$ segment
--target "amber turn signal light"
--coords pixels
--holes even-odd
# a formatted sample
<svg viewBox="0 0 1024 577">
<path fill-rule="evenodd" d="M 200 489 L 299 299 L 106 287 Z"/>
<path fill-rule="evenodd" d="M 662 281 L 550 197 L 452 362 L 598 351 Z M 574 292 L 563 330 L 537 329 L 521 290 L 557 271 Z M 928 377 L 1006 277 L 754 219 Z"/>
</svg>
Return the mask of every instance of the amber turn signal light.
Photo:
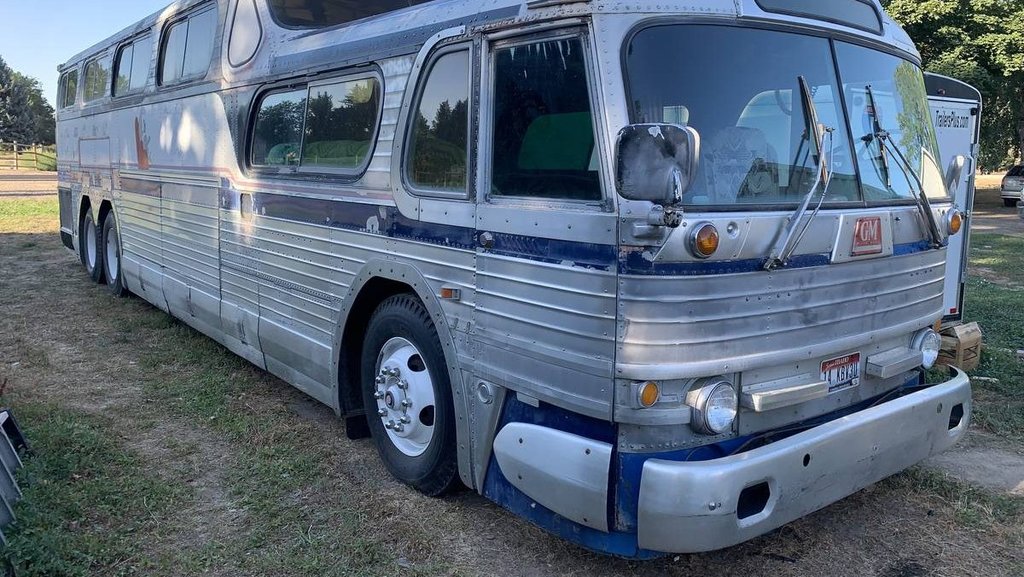
<svg viewBox="0 0 1024 577">
<path fill-rule="evenodd" d="M 694 227 L 690 239 L 690 245 L 692 253 L 699 258 L 705 259 L 710 257 L 717 252 L 720 242 L 720 236 L 716 227 L 710 223 L 703 223 Z"/>
<path fill-rule="evenodd" d="M 637 388 L 638 403 L 643 408 L 651 408 L 657 403 L 660 398 L 660 388 L 657 383 L 650 381 L 642 384 Z"/>
<path fill-rule="evenodd" d="M 947 215 L 947 231 L 950 236 L 958 234 L 961 230 L 963 226 L 964 218 L 962 212 L 957 209 L 951 209 Z"/>
</svg>

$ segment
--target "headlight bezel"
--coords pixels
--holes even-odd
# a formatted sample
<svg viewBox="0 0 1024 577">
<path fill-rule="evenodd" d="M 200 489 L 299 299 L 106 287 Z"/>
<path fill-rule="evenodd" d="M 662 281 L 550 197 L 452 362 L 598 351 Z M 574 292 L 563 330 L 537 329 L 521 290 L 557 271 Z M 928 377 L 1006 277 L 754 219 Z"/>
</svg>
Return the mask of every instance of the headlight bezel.
<svg viewBox="0 0 1024 577">
<path fill-rule="evenodd" d="M 691 390 L 687 400 L 691 408 L 691 427 L 695 432 L 706 435 L 724 435 L 734 431 L 739 413 L 739 402 L 736 388 L 732 381 L 722 376 L 706 380 Z M 731 416 L 726 424 L 718 423 L 711 412 L 714 407 L 709 406 L 713 400 L 726 398 L 731 401 Z M 719 396 L 724 392 L 725 396 Z"/>
<path fill-rule="evenodd" d="M 915 334 L 912 343 L 912 349 L 922 352 L 922 368 L 927 370 L 932 368 L 936 365 L 942 345 L 941 335 L 931 328 L 926 328 Z"/>
</svg>

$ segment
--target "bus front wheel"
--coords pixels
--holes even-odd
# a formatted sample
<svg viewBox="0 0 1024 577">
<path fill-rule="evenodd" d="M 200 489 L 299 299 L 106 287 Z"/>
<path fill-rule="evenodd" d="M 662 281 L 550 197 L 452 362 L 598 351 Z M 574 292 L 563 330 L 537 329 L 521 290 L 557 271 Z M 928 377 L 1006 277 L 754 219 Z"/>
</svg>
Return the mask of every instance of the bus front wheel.
<svg viewBox="0 0 1024 577">
<path fill-rule="evenodd" d="M 399 294 L 384 300 L 377 308 L 370 321 L 363 347 L 361 372 L 364 406 L 372 435 L 382 460 L 393 476 L 429 496 L 439 496 L 453 488 L 458 481 L 455 420 L 450 381 L 441 344 L 429 314 L 415 295 Z"/>
</svg>

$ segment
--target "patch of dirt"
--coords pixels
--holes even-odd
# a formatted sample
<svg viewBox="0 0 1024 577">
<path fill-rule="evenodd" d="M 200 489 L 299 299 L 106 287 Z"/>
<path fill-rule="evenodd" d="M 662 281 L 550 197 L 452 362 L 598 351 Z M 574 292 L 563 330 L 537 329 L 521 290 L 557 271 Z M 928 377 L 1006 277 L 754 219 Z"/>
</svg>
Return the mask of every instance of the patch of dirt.
<svg viewBox="0 0 1024 577">
<path fill-rule="evenodd" d="M 103 288 L 90 284 L 74 255 L 60 247 L 55 235 L 0 235 L 0 266 L 5 278 L 0 283 L 0 382 L 7 380 L 6 390 L 16 402 L 22 396 L 54 403 L 114 420 L 125 447 L 142 457 L 148 468 L 172 483 L 183 482 L 194 490 L 191 499 L 180 504 L 180 515 L 167 521 L 167 539 L 141 544 L 152 557 L 231 538 L 242 525 L 244 514 L 230 499 L 224 475 L 233 461 L 233 449 L 201 426 L 176 420 L 166 420 L 163 412 L 147 398 L 138 384 L 143 375 L 137 361 L 139 343 L 118 342 L 117 329 L 105 320 L 105 313 L 117 304 Z M 24 249 L 23 237 L 39 237 L 31 249 Z M 147 313 L 150 307 L 137 301 L 130 304 Z"/>
<path fill-rule="evenodd" d="M 979 177 L 977 181 L 977 187 L 974 206 L 971 217 L 971 230 L 978 232 L 1018 235 L 1024 234 L 1024 221 L 1019 217 L 1016 207 L 1005 207 L 1000 195 L 1000 185 L 1001 177 L 995 179 L 988 177 L 986 181 Z"/>
<path fill-rule="evenodd" d="M 993 283 L 1001 286 L 1015 288 L 1021 286 L 1020 284 L 1015 281 L 988 268 L 971 265 L 969 269 L 971 276 L 976 276 Z"/>
<path fill-rule="evenodd" d="M 7 196 L 42 196 L 57 195 L 57 172 L 24 171 L 0 170 L 0 197 Z"/>
<path fill-rule="evenodd" d="M 973 432 L 963 442 L 945 452 L 928 459 L 923 465 L 949 474 L 956 478 L 988 489 L 995 492 L 1024 497 L 1024 451 L 1013 447 L 988 434 Z"/>
<path fill-rule="evenodd" d="M 178 527 L 180 531 L 190 533 L 189 541 L 193 543 L 206 543 L 231 539 L 243 529 L 247 520 L 246 511 L 232 499 L 228 489 L 228 472 L 234 461 L 234 447 L 200 427 L 182 427 L 180 423 L 162 419 L 153 427 L 139 431 L 125 442 L 125 447 L 144 456 L 148 464 L 165 477 L 174 482 L 183 482 L 193 489 L 194 497 L 191 502 L 181 503 Z"/>
</svg>

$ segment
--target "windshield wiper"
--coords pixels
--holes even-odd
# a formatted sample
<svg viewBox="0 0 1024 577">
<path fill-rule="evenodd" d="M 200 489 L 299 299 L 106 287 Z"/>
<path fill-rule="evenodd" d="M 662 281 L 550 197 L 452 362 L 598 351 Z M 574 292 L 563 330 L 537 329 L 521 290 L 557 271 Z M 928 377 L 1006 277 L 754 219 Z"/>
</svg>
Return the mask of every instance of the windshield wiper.
<svg viewBox="0 0 1024 577">
<path fill-rule="evenodd" d="M 799 76 L 798 81 L 800 88 L 802 105 L 805 119 L 807 140 L 813 138 L 818 154 L 818 161 L 815 181 L 811 188 L 805 195 L 798 209 L 789 219 L 785 228 L 777 239 L 764 265 L 764 270 L 769 271 L 786 264 L 821 208 L 831 182 L 832 175 L 824 150 L 824 140 L 827 135 L 829 142 L 829 152 L 831 156 L 833 143 L 832 136 L 834 128 L 824 126 L 824 135 L 821 131 L 817 111 L 809 85 L 804 76 Z M 796 234 L 796 230 L 807 211 L 810 203 L 823 181 L 824 185 L 820 199 L 814 211 L 804 224 L 799 234 Z"/>
<path fill-rule="evenodd" d="M 901 150 L 892 140 L 891 134 L 885 130 L 881 126 L 873 90 L 871 85 L 866 85 L 866 91 L 868 98 L 874 133 L 865 137 L 866 143 L 876 138 L 879 142 L 883 168 L 885 175 L 887 187 L 892 190 L 889 168 L 886 151 L 887 151 L 886 143 L 891 144 L 892 149 L 899 161 L 899 167 L 911 188 L 915 183 L 917 187 L 916 203 L 925 221 L 931 240 L 933 248 L 938 248 L 942 246 L 942 240 L 937 223 L 921 179 Z M 914 183 L 909 182 L 912 176 Z"/>
<path fill-rule="evenodd" d="M 888 189 L 892 189 L 891 175 L 886 144 L 888 133 L 881 128 L 872 86 L 868 85 L 866 89 L 869 102 L 869 115 L 872 121 L 872 133 L 864 136 L 862 140 L 868 144 L 877 139 L 879 144 L 879 157 L 886 186 Z"/>
</svg>

